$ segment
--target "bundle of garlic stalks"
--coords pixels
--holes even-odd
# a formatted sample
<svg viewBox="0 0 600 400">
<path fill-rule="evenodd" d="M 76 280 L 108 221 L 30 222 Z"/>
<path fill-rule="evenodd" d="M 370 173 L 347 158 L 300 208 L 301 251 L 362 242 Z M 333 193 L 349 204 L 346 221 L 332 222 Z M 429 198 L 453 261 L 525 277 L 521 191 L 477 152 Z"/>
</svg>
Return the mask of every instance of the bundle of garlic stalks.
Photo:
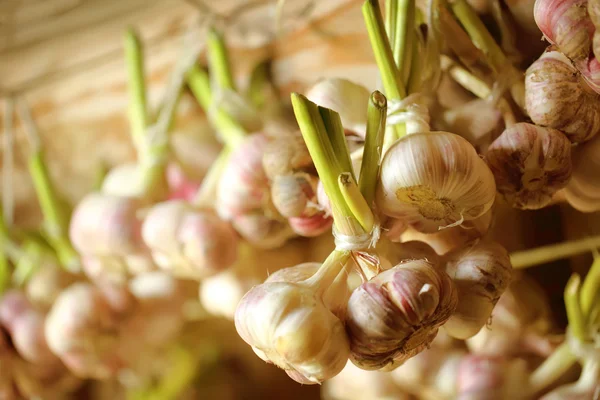
<svg viewBox="0 0 600 400">
<path fill-rule="evenodd" d="M 32 229 L 13 224 L 12 187 L 4 185 L 0 227 L 0 398 L 170 399 L 193 398 L 309 398 L 319 394 L 328 399 L 543 399 L 595 398 L 600 390 L 600 255 L 588 260 L 600 243 L 599 235 L 530 248 L 535 227 L 522 219 L 544 223 L 551 206 L 591 213 L 600 210 L 599 140 L 600 120 L 596 23 L 600 23 L 597 2 L 544 0 L 518 2 L 449 0 L 386 0 L 357 2 L 381 85 L 365 86 L 337 75 L 294 86 L 295 93 L 278 86 L 284 72 L 263 59 L 243 82 L 235 78 L 237 61 L 221 24 L 204 20 L 202 40 L 187 34 L 156 111 L 149 106 L 143 47 L 135 30 L 125 31 L 124 44 L 128 79 L 130 138 L 137 156 L 134 163 L 121 164 L 100 175 L 92 190 L 72 204 L 64 200 L 46 165 L 47 153 L 24 96 L 8 97 L 4 114 L 4 183 L 10 182 L 11 141 L 16 120 L 29 141 L 23 149 L 44 221 Z M 211 125 L 211 144 L 187 150 L 196 158 L 209 159 L 206 170 L 177 156 L 169 137 L 183 93 L 193 97 Z M 587 253 L 588 270 L 564 280 L 534 280 L 526 269 L 535 265 L 544 277 L 553 275 L 553 262 Z M 546 50 L 525 46 L 530 36 L 539 38 L 538 25 L 550 45 Z"/>
</svg>

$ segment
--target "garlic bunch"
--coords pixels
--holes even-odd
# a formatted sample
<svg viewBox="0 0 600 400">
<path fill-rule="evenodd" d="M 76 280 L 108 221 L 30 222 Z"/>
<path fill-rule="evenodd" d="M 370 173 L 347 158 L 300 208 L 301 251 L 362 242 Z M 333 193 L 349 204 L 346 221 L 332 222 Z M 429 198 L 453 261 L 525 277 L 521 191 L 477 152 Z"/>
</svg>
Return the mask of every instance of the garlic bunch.
<svg viewBox="0 0 600 400">
<path fill-rule="evenodd" d="M 571 176 L 571 144 L 565 135 L 560 131 L 550 128 L 539 127 L 535 125 L 526 123 L 518 123 L 509 127 L 491 144 L 486 154 L 486 160 L 495 178 L 498 192 L 502 194 L 509 204 L 514 207 L 524 209 L 536 209 L 545 207 L 550 203 L 554 194 L 560 189 L 566 186 Z"/>
<path fill-rule="evenodd" d="M 379 209 L 387 216 L 403 219 L 421 232 L 434 232 L 442 228 L 472 220 L 482 215 L 490 209 L 495 199 L 495 185 L 492 173 L 470 144 L 463 138 L 455 134 L 444 132 L 429 132 L 408 135 L 395 142 L 385 155 L 381 165 L 381 172 L 377 188 L 376 202 Z"/>
<path fill-rule="evenodd" d="M 343 126 L 360 136 L 364 136 L 366 130 L 367 118 L 367 106 L 369 102 L 370 92 L 362 86 L 348 80 L 339 78 L 330 78 L 319 81 L 308 90 L 306 97 L 317 105 L 331 109 L 339 113 Z"/>
<path fill-rule="evenodd" d="M 496 357 L 490 357 L 474 355 L 468 355 L 462 359 L 458 367 L 457 386 L 456 399 L 464 400 L 481 399 L 499 400 L 508 399 L 528 399 L 529 395 L 527 391 L 527 386 L 528 372 L 525 360 L 517 359 L 508 359 Z"/>
<path fill-rule="evenodd" d="M 592 140 L 578 146 L 573 150 L 573 170 L 571 179 L 566 187 L 563 191 L 566 199 L 570 205 L 582 212 L 594 212 L 600 210 L 600 176 L 598 172 L 600 169 L 600 134 Z"/>
<path fill-rule="evenodd" d="M 219 217 L 208 211 L 195 210 L 190 204 L 180 200 L 173 200 L 157 204 L 150 209 L 144 220 L 141 233 L 145 243 L 151 251 L 153 259 L 159 267 L 165 270 L 174 272 L 177 276 L 198 278 L 216 273 L 232 265 L 237 258 L 238 236 L 228 222 L 222 221 Z"/>
<path fill-rule="evenodd" d="M 556 44 L 560 51 L 572 60 L 577 61 L 582 59 L 586 59 L 589 55 L 594 27 L 589 18 L 587 10 L 587 6 L 588 0 L 536 0 L 534 8 L 534 15 L 536 23 L 548 41 L 553 44 Z"/>
<path fill-rule="evenodd" d="M 525 80 L 525 91 L 527 113 L 536 125 L 557 129 L 566 135 L 572 143 L 578 143 L 588 140 L 600 133 L 600 106 L 599 95 L 590 89 L 588 85 L 582 80 L 581 75 L 566 56 L 550 47 L 544 54 L 527 69 Z"/>
<path fill-rule="evenodd" d="M 238 305 L 235 316 L 236 329 L 243 340 L 250 344 L 259 357 L 280 367 L 293 379 L 300 383 L 309 384 L 320 383 L 336 375 L 344 368 L 349 356 L 349 343 L 342 321 L 332 310 L 341 310 L 346 299 L 348 290 L 345 279 L 337 279 L 338 275 L 344 276 L 345 262 L 334 258 L 331 262 L 326 261 L 319 269 L 314 264 L 302 265 L 281 270 L 262 284 L 255 287 L 247 293 Z M 333 303 L 326 304 L 324 298 L 328 294 Z M 309 275 L 316 270 L 315 275 Z"/>
<path fill-rule="evenodd" d="M 415 260 L 404 262 L 380 273 L 353 291 L 348 303 L 346 326 L 350 339 L 351 359 L 360 368 L 372 370 L 395 367 L 426 348 L 436 336 L 439 327 L 445 323 L 455 310 L 457 303 L 457 294 L 451 279 L 445 272 L 426 260 Z"/>
<path fill-rule="evenodd" d="M 446 272 L 452 279 L 457 289 L 458 297 L 458 304 L 455 311 L 443 327 L 450 336 L 460 339 L 465 339 L 473 336 L 488 322 L 493 309 L 511 281 L 512 269 L 508 253 L 499 243 L 487 239 L 479 240 L 479 239 L 462 248 L 445 255 Z"/>
</svg>

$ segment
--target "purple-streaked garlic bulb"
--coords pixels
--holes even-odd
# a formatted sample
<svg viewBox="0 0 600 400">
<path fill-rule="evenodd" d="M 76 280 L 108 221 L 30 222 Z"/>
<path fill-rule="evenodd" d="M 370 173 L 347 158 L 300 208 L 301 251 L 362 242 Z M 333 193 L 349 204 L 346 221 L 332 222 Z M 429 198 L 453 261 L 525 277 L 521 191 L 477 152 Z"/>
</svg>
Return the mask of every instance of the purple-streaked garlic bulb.
<svg viewBox="0 0 600 400">
<path fill-rule="evenodd" d="M 494 176 L 498 192 L 502 194 L 511 206 L 522 209 L 538 209 L 547 206 L 551 201 L 554 194 L 567 185 L 571 176 L 572 167 L 571 158 L 571 144 L 567 137 L 560 131 L 550 128 L 546 128 L 527 123 L 518 123 L 506 129 L 491 145 L 486 154 L 486 160 Z"/>
<path fill-rule="evenodd" d="M 401 263 L 390 269 L 383 271 L 353 291 L 348 302 L 346 325 L 351 345 L 351 360 L 360 368 L 373 370 L 396 367 L 426 348 L 436 336 L 439 327 L 445 323 L 455 310 L 457 303 L 457 294 L 453 282 L 445 272 L 426 260 L 415 260 Z"/>
</svg>

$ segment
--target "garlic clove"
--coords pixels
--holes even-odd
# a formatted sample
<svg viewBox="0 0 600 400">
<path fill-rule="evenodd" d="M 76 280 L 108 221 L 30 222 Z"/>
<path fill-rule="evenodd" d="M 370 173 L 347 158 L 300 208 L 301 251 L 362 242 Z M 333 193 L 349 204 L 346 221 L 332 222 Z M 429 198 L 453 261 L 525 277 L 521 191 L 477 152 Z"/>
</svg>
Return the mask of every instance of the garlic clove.
<svg viewBox="0 0 600 400">
<path fill-rule="evenodd" d="M 458 303 L 455 311 L 444 326 L 445 331 L 452 337 L 460 339 L 466 339 L 475 335 L 489 320 L 494 307 L 510 283 L 512 276 L 512 267 L 507 250 L 498 243 L 488 239 L 474 241 L 463 248 L 453 251 L 445 256 L 447 274 L 451 277 L 456 287 L 458 295 Z"/>
<path fill-rule="evenodd" d="M 526 123 L 518 123 L 506 129 L 491 145 L 486 154 L 486 160 L 495 178 L 497 189 L 504 197 L 511 206 L 522 209 L 535 209 L 542 208 L 550 204 L 553 195 L 560 189 L 567 185 L 571 176 L 571 144 L 562 132 L 554 129 L 539 127 L 535 125 Z"/>
<path fill-rule="evenodd" d="M 436 268 L 431 263 L 424 260 L 415 260 L 402 263 L 379 274 L 353 291 L 348 302 L 346 325 L 351 345 L 351 359 L 359 367 L 365 369 L 379 369 L 400 365 L 407 359 L 418 353 L 428 346 L 435 337 L 438 328 L 446 322 L 456 308 L 457 300 L 456 289 L 446 273 Z"/>
<path fill-rule="evenodd" d="M 592 91 L 582 79 L 581 75 L 566 56 L 550 47 L 544 54 L 527 69 L 525 80 L 527 113 L 535 124 L 560 130 L 574 143 L 584 142 L 596 136 L 600 130 L 600 109 L 599 94 Z"/>
<path fill-rule="evenodd" d="M 296 174 L 279 175 L 274 178 L 271 183 L 271 194 L 273 204 L 280 214 L 286 218 L 306 216 L 310 216 L 318 212 L 318 208 L 313 205 L 316 200 L 317 185 L 319 180 L 315 177 L 304 173 L 294 173 Z"/>
<path fill-rule="evenodd" d="M 600 135 L 592 140 L 576 147 L 573 151 L 573 170 L 571 179 L 564 191 L 565 197 L 569 204 L 578 210 L 584 212 L 594 212 L 600 210 L 600 177 L 598 173 L 600 166 Z"/>
<path fill-rule="evenodd" d="M 384 156 L 377 188 L 376 201 L 378 207 L 387 216 L 402 219 L 421 232 L 435 232 L 442 228 L 474 219 L 482 215 L 490 209 L 495 199 L 495 185 L 492 173 L 469 142 L 457 135 L 445 132 L 427 132 L 408 135 L 394 143 Z"/>
<path fill-rule="evenodd" d="M 279 136 L 272 139 L 265 147 L 262 160 L 262 165 L 267 176 L 272 180 L 281 175 L 288 175 L 292 173 L 312 166 L 313 163 L 303 138 L 299 132 L 295 132 L 293 135 Z"/>
<path fill-rule="evenodd" d="M 254 288 L 244 296 L 237 308 L 235 318 L 236 329 L 244 341 L 261 351 L 272 363 L 285 370 L 290 370 L 289 376 L 301 383 L 319 383 L 336 375 L 342 370 L 348 358 L 349 349 L 347 337 L 342 322 L 330 311 L 312 289 L 301 284 L 285 282 L 267 282 Z"/>
<path fill-rule="evenodd" d="M 318 105 L 324 107 L 331 109 L 339 113 L 341 120 L 343 126 L 359 135 L 364 137 L 366 130 L 368 104 L 370 96 L 370 92 L 364 87 L 346 79 L 336 78 L 328 78 L 318 82 L 310 88 L 306 94 L 307 98 Z"/>
</svg>

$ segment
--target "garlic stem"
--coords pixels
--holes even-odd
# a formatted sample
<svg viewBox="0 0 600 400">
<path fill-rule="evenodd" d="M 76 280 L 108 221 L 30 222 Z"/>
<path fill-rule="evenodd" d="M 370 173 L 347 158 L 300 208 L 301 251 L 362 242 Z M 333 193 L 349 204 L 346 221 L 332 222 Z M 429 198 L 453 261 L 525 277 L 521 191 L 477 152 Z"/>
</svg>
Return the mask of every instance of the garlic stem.
<svg viewBox="0 0 600 400">
<path fill-rule="evenodd" d="M 343 169 L 337 154 L 344 151 L 348 152 L 347 148 L 339 149 L 334 149 L 319 109 L 315 104 L 299 93 L 292 93 L 291 100 L 295 115 L 303 137 L 331 204 L 333 219 L 338 229 L 345 235 L 354 235 L 364 233 L 346 202 L 338 186 L 338 178 L 341 173 L 352 171 Z"/>
<path fill-rule="evenodd" d="M 10 279 L 10 269 L 9 262 L 5 249 L 4 251 L 5 244 L 8 239 L 8 232 L 4 220 L 2 210 L 0 210 L 0 275 L 0 295 L 8 288 Z"/>
<path fill-rule="evenodd" d="M 308 285 L 314 288 L 318 297 L 322 297 L 336 279 L 340 273 L 345 267 L 350 257 L 351 252 L 345 251 L 333 250 L 314 275 L 304 281 Z"/>
<path fill-rule="evenodd" d="M 406 88 L 411 71 L 411 61 L 413 53 L 415 21 L 415 0 L 388 0 L 388 2 L 399 2 L 397 9 L 398 13 L 394 36 L 394 41 L 390 40 L 393 56 L 403 83 Z"/>
<path fill-rule="evenodd" d="M 63 267 L 71 272 L 75 272 L 80 269 L 79 258 L 68 237 L 68 218 L 55 190 L 50 179 L 44 159 L 36 127 L 31 117 L 29 108 L 25 102 L 21 101 L 19 105 L 19 113 L 24 127 L 34 144 L 34 148 L 28 160 L 28 167 L 44 218 L 44 230 L 50 243 L 57 253 L 59 259 Z"/>
<path fill-rule="evenodd" d="M 571 332 L 578 340 L 583 341 L 586 339 L 585 319 L 580 306 L 580 297 L 581 277 L 577 274 L 572 274 L 566 285 L 564 293 L 564 299 L 568 320 L 568 327 Z"/>
<path fill-rule="evenodd" d="M 377 178 L 381 161 L 383 141 L 385 134 L 387 107 L 387 100 L 381 92 L 375 91 L 370 96 L 367 113 L 367 123 L 364 148 L 362 152 L 362 160 L 359 179 L 359 188 L 361 193 L 368 205 L 372 205 L 374 201 Z"/>
<path fill-rule="evenodd" d="M 174 400 L 180 398 L 182 393 L 190 384 L 197 375 L 198 369 L 198 360 L 194 355 L 190 354 L 189 350 L 180 345 L 176 345 L 170 351 L 173 364 L 168 373 L 162 377 L 158 386 L 146 400 Z"/>
<path fill-rule="evenodd" d="M 568 370 L 576 363 L 577 359 L 571 350 L 568 343 L 564 342 L 532 373 L 529 379 L 529 387 L 532 393 L 537 393 L 549 386 Z"/>
<path fill-rule="evenodd" d="M 395 48 L 397 27 L 398 15 L 399 15 L 398 11 L 399 1 L 397 0 L 386 0 L 385 3 L 385 28 L 391 48 L 393 49 Z"/>
<path fill-rule="evenodd" d="M 224 142 L 233 148 L 247 135 L 243 127 L 228 114 L 220 108 L 214 109 L 212 96 L 208 74 L 197 66 L 195 64 L 187 73 L 187 82 L 193 94 L 207 115 L 211 120 L 219 132 Z"/>
<path fill-rule="evenodd" d="M 590 318 L 591 310 L 593 305 L 596 304 L 596 300 L 600 293 L 600 257 L 596 253 L 594 256 L 594 261 L 585 278 L 581 287 L 580 294 L 580 298 L 581 310 L 584 316 L 588 319 Z"/>
<path fill-rule="evenodd" d="M 213 28 L 209 30 L 207 40 L 207 49 L 210 73 L 215 79 L 217 87 L 222 90 L 235 90 L 235 85 L 230 65 L 227 47 L 224 41 L 222 34 Z"/>
<path fill-rule="evenodd" d="M 135 147 L 139 152 L 143 147 L 145 131 L 148 122 L 145 80 L 143 57 L 143 50 L 138 35 L 132 27 L 126 30 L 124 41 L 126 63 L 128 78 L 129 100 L 129 117 L 131 133 Z"/>
<path fill-rule="evenodd" d="M 354 180 L 356 181 L 355 175 L 349 153 L 348 147 L 340 117 L 338 113 L 330 109 L 319 106 L 317 108 L 323 121 L 326 132 L 342 171 L 349 172 Z"/>
<path fill-rule="evenodd" d="M 374 217 L 372 212 L 370 206 L 362 195 L 354 179 L 350 173 L 344 172 L 338 176 L 338 186 L 346 203 L 357 220 L 366 232 L 371 232 L 374 225 Z"/>
<path fill-rule="evenodd" d="M 451 0 L 450 5 L 453 12 L 463 27 L 470 36 L 473 43 L 478 49 L 482 51 L 490 66 L 496 73 L 500 73 L 502 69 L 507 67 L 508 62 L 506 57 L 485 26 L 478 16 L 471 7 L 465 0 Z"/>
<path fill-rule="evenodd" d="M 261 110 L 265 105 L 267 101 L 264 91 L 269 83 L 269 60 L 263 60 L 255 66 L 251 73 L 249 83 L 246 92 L 246 96 L 253 106 Z"/>
<path fill-rule="evenodd" d="M 213 208 L 213 202 L 216 196 L 217 187 L 220 181 L 222 173 L 229 159 L 232 150 L 228 145 L 221 150 L 217 159 L 213 163 L 203 179 L 202 183 L 194 197 L 192 204 L 200 208 L 204 207 Z"/>
<path fill-rule="evenodd" d="M 527 250 L 515 252 L 511 254 L 511 262 L 514 269 L 521 269 L 530 267 L 588 252 L 596 248 L 600 247 L 600 235 L 591 237 L 549 245 Z"/>
</svg>

